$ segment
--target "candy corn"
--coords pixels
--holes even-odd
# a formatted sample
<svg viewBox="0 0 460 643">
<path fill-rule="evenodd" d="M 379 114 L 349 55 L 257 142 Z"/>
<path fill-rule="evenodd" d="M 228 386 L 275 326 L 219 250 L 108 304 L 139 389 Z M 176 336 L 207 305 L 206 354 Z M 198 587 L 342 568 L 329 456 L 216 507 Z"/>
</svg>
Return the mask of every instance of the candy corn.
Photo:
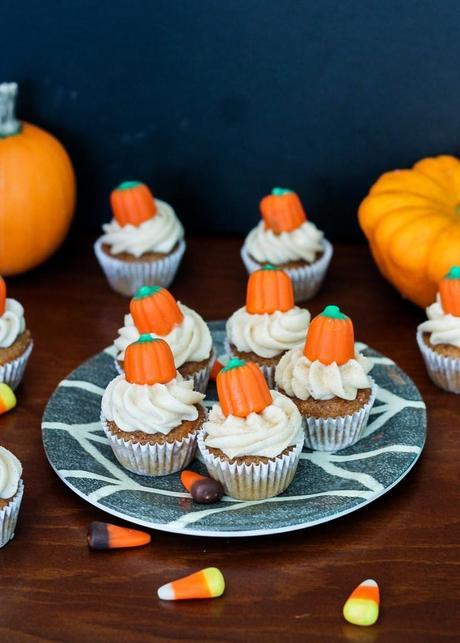
<svg viewBox="0 0 460 643">
<path fill-rule="evenodd" d="M 0 414 L 5 413 L 15 407 L 17 402 L 15 395 L 12 389 L 8 385 L 4 383 L 0 383 Z"/>
<path fill-rule="evenodd" d="M 193 471 L 187 470 L 181 471 L 180 478 L 181 482 L 186 489 L 191 494 L 194 501 L 201 504 L 210 504 L 219 501 L 224 494 L 224 491 L 221 483 L 209 477 L 201 475 Z"/>
<path fill-rule="evenodd" d="M 377 621 L 379 614 L 379 605 L 380 601 L 379 588 L 375 580 L 369 579 L 362 582 L 351 594 L 344 605 L 343 612 L 344 618 L 349 622 L 356 625 L 365 626 L 373 625 Z"/>
<path fill-rule="evenodd" d="M 190 575 L 171 582 L 161 586 L 158 590 L 158 597 L 162 600 L 175 600 L 198 599 L 216 598 L 222 595 L 225 589 L 225 580 L 220 570 L 214 567 L 209 567 Z"/>
<path fill-rule="evenodd" d="M 87 536 L 88 540 L 88 546 L 92 549 L 99 550 L 136 547 L 145 545 L 151 542 L 151 538 L 150 534 L 137 530 L 121 527 L 108 523 L 97 521 L 90 523 Z"/>
</svg>

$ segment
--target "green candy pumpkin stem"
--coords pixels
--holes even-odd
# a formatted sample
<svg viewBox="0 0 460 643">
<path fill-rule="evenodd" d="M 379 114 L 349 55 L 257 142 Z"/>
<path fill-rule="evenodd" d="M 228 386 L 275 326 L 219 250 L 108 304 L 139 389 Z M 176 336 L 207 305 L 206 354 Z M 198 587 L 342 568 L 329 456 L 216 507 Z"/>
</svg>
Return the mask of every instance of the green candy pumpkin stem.
<svg viewBox="0 0 460 643">
<path fill-rule="evenodd" d="M 6 138 L 6 137 L 18 134 L 21 130 L 21 124 L 15 117 L 15 105 L 18 87 L 16 83 L 0 83 L 0 138 Z"/>
<path fill-rule="evenodd" d="M 229 362 L 227 364 L 222 370 L 223 371 L 228 371 L 245 365 L 246 363 L 245 361 L 239 358 L 231 358 Z"/>
<path fill-rule="evenodd" d="M 118 185 L 116 189 L 119 190 L 128 190 L 137 187 L 143 184 L 139 181 L 133 180 L 127 180 L 129 181 L 124 181 Z"/>
<path fill-rule="evenodd" d="M 137 341 L 137 343 L 145 343 L 159 341 L 161 340 L 159 338 L 155 338 L 151 335 L 147 333 L 145 333 L 140 335 Z"/>
<path fill-rule="evenodd" d="M 145 298 L 162 290 L 162 287 L 157 285 L 150 286 L 144 285 L 138 289 L 133 298 L 137 300 Z"/>
<path fill-rule="evenodd" d="M 335 319 L 349 319 L 346 315 L 342 313 L 339 307 L 335 305 L 327 305 L 321 314 L 323 316 L 329 317 Z"/>
<path fill-rule="evenodd" d="M 282 196 L 285 194 L 291 193 L 293 191 L 292 190 L 284 188 L 276 187 L 274 189 L 273 187 L 271 194 L 275 196 Z"/>
<path fill-rule="evenodd" d="M 460 279 L 460 266 L 453 266 L 449 271 L 446 276 L 446 278 L 451 279 Z"/>
</svg>

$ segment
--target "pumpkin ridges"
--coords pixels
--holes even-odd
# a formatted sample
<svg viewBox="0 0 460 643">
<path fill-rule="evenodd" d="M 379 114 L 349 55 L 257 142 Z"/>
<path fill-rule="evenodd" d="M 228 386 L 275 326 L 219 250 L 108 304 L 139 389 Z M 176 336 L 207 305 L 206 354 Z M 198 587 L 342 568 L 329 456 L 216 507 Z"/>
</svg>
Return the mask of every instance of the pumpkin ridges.
<svg viewBox="0 0 460 643">
<path fill-rule="evenodd" d="M 246 309 L 249 314 L 271 314 L 277 311 L 285 312 L 294 307 L 294 295 L 292 283 L 288 274 L 281 270 L 266 264 L 262 269 L 255 271 L 249 276 L 247 284 L 246 301 Z"/>
<path fill-rule="evenodd" d="M 246 417 L 253 412 L 259 413 L 272 403 L 272 397 L 262 373 L 256 364 L 234 358 L 218 373 L 216 381 L 218 396 L 222 411 L 225 416 L 232 415 L 239 417 Z"/>
<path fill-rule="evenodd" d="M 327 306 L 322 313 L 316 316 L 312 321 L 308 331 L 304 348 L 304 354 L 311 362 L 318 361 L 324 364 L 328 365 L 334 362 L 339 366 L 344 364 L 355 356 L 354 341 L 354 334 L 353 325 L 350 319 L 342 313 L 338 307 L 334 306 Z"/>
<path fill-rule="evenodd" d="M 154 338 L 144 333 L 136 342 L 128 345 L 125 352 L 124 367 L 126 380 L 131 383 L 142 385 L 153 385 L 159 383 L 164 384 L 175 378 L 177 373 L 175 368 L 173 355 L 170 347 L 164 340 Z"/>
<path fill-rule="evenodd" d="M 460 167 L 457 162 L 452 165 L 451 161 L 458 161 L 452 157 L 442 155 L 437 157 L 428 157 L 417 162 L 413 167 L 414 170 L 427 176 L 441 185 L 444 190 L 453 191 L 453 184 L 450 175 L 452 170 L 459 172 L 460 171 Z"/>
<path fill-rule="evenodd" d="M 370 195 L 384 194 L 390 192 L 400 192 L 406 194 L 411 194 L 417 196 L 421 196 L 438 205 L 445 207 L 446 195 L 446 188 L 435 181 L 427 175 L 407 169 L 409 170 L 397 170 L 383 174 L 371 188 L 369 192 Z M 451 197 L 453 202 L 455 199 L 455 195 L 452 191 Z"/>
<path fill-rule="evenodd" d="M 424 263 L 430 251 L 430 246 L 435 238 L 442 230 L 450 225 L 449 221 L 443 217 L 427 216 L 406 224 L 399 230 L 397 235 L 394 235 L 388 250 L 389 254 L 392 259 L 402 270 L 413 271 L 418 275 L 420 263 Z"/>
<path fill-rule="evenodd" d="M 460 225 L 452 223 L 449 227 L 442 231 L 434 243 L 428 260 L 427 271 L 428 276 L 433 283 L 434 290 L 436 290 L 436 285 L 440 280 L 448 271 L 450 267 L 459 263 L 460 249 Z"/>
</svg>

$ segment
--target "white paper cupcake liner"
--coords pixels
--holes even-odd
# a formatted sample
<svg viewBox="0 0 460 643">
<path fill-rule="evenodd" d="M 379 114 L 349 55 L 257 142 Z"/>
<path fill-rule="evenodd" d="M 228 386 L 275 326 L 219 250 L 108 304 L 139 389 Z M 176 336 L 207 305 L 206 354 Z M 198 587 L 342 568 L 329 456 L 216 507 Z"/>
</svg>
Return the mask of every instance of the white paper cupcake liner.
<svg viewBox="0 0 460 643">
<path fill-rule="evenodd" d="M 266 463 L 238 464 L 234 462 L 224 461 L 210 453 L 205 444 L 206 431 L 202 429 L 198 436 L 198 448 L 201 456 L 200 460 L 204 463 L 211 477 L 221 482 L 227 495 L 240 500 L 260 500 L 276 496 L 283 492 L 292 481 L 296 471 L 303 445 L 302 437 L 290 452 L 270 460 Z"/>
<path fill-rule="evenodd" d="M 6 545 L 14 536 L 14 532 L 16 527 L 24 489 L 24 485 L 22 480 L 20 479 L 17 492 L 7 506 L 0 510 L 0 548 Z"/>
<path fill-rule="evenodd" d="M 321 286 L 325 276 L 333 254 L 333 248 L 329 241 L 323 239 L 323 245 L 324 251 L 320 258 L 312 264 L 296 268 L 286 268 L 285 271 L 291 278 L 293 285 L 295 301 L 299 302 L 308 300 L 315 296 Z M 261 264 L 253 259 L 250 255 L 245 243 L 241 250 L 241 256 L 244 263 L 249 274 L 261 268 Z"/>
<path fill-rule="evenodd" d="M 263 374 L 265 378 L 270 389 L 275 388 L 275 374 L 276 366 L 270 366 L 254 362 L 259 367 Z M 226 339 L 224 345 L 226 352 L 230 358 L 233 357 L 238 357 L 232 350 L 228 339 Z"/>
<path fill-rule="evenodd" d="M 123 375 L 124 373 L 124 371 L 118 359 L 115 358 L 114 361 L 115 366 L 116 370 L 119 375 Z"/>
<path fill-rule="evenodd" d="M 125 441 L 111 432 L 107 425 L 106 419 L 101 415 L 101 423 L 107 438 L 117 460 L 126 469 L 136 474 L 150 476 L 160 476 L 172 474 L 186 467 L 194 459 L 197 443 L 197 430 L 190 434 L 181 440 L 177 440 L 172 443 L 150 444 L 142 444 L 137 442 Z"/>
<path fill-rule="evenodd" d="M 447 357 L 438 353 L 425 344 L 422 331 L 418 330 L 416 336 L 418 345 L 423 357 L 429 377 L 438 386 L 444 390 L 453 393 L 460 394 L 460 359 Z"/>
<path fill-rule="evenodd" d="M 12 361 L 0 366 L 0 382 L 7 384 L 14 390 L 18 386 L 22 379 L 29 358 L 33 348 L 33 341 L 31 341 L 22 355 L 21 355 Z"/>
<path fill-rule="evenodd" d="M 362 437 L 369 418 L 370 411 L 374 403 L 376 395 L 377 387 L 372 378 L 369 378 L 371 385 L 371 394 L 367 403 L 359 410 L 352 414 L 341 417 L 331 418 L 316 418 L 309 416 L 303 418 L 305 433 L 305 445 L 311 449 L 321 451 L 335 451 L 343 449 L 354 444 Z"/>
<path fill-rule="evenodd" d="M 173 281 L 186 248 L 185 240 L 179 241 L 178 247 L 173 253 L 155 261 L 137 261 L 129 262 L 107 255 L 102 248 L 102 237 L 94 243 L 94 251 L 99 262 L 112 289 L 121 294 L 132 297 L 142 285 L 156 285 L 168 287 Z"/>
</svg>

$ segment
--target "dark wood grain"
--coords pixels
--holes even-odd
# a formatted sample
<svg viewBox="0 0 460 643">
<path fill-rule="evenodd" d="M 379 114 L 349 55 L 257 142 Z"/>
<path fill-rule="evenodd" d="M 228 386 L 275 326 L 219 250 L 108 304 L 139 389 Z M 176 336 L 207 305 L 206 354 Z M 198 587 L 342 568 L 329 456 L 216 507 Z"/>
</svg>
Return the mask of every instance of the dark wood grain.
<svg viewBox="0 0 460 643">
<path fill-rule="evenodd" d="M 91 520 L 107 518 L 68 490 L 48 466 L 41 443 L 40 423 L 45 404 L 58 382 L 73 368 L 111 342 L 129 302 L 109 289 L 95 262 L 89 238 L 77 238 L 45 266 L 30 274 L 10 281 L 10 292 L 25 305 L 28 324 L 35 338 L 35 349 L 18 396 L 19 408 L 0 418 L 0 442 L 15 452 L 24 464 L 25 495 L 15 540 L 0 551 L 0 641 L 105 641 L 178 640 L 226 641 L 243 640 L 286 641 L 451 641 L 459 631 L 459 520 L 460 398 L 437 389 L 427 378 L 415 341 L 415 328 L 424 313 L 403 300 L 379 276 L 364 245 L 338 245 L 326 283 L 318 297 L 308 307 L 315 314 L 327 303 L 338 303 L 354 318 L 358 338 L 394 359 L 414 379 L 428 405 L 429 435 L 424 455 L 403 483 L 369 507 L 324 526 L 283 535 L 243 539 L 209 539 L 152 532 L 152 547 L 129 551 L 91 552 L 86 545 L 86 526 Z M 190 239 L 184 262 L 173 288 L 174 294 L 209 319 L 225 318 L 243 302 L 246 276 L 239 257 L 239 239 Z M 209 565 L 220 566 L 228 582 L 225 597 L 210 602 L 162 603 L 156 597 L 156 587 L 170 579 Z M 345 624 L 340 614 L 344 600 L 357 583 L 370 576 L 378 580 L 383 597 L 379 624 L 368 630 Z"/>
</svg>

